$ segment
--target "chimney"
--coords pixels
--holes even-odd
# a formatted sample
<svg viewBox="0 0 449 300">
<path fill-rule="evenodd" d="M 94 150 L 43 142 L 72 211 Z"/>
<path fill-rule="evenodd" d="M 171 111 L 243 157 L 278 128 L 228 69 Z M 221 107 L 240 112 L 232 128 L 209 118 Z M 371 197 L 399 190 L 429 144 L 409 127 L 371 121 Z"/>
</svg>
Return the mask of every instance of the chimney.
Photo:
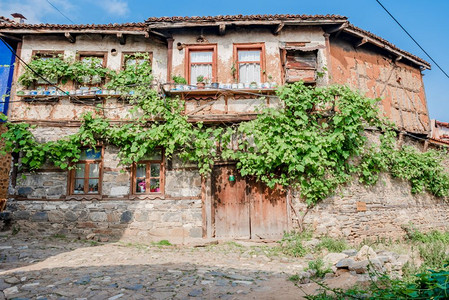
<svg viewBox="0 0 449 300">
<path fill-rule="evenodd" d="M 25 18 L 22 14 L 18 13 L 14 13 L 10 15 L 14 18 L 14 20 L 13 18 L 14 22 L 21 24 L 25 23 L 26 17 Z"/>
</svg>

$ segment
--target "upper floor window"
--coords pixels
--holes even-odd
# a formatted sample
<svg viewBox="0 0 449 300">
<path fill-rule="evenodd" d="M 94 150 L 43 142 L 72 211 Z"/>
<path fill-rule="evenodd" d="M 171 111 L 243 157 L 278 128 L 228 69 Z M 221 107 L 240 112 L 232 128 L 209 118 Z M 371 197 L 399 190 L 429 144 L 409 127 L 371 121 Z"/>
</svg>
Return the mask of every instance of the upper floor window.
<svg viewBox="0 0 449 300">
<path fill-rule="evenodd" d="M 195 85 L 197 82 L 197 77 L 202 76 L 206 78 L 209 82 L 216 82 L 217 78 L 216 74 L 217 70 L 216 61 L 216 45 L 202 45 L 200 46 L 187 46 L 186 51 L 186 72 L 189 84 Z"/>
<path fill-rule="evenodd" d="M 235 66 L 237 70 L 237 76 L 238 82 L 249 84 L 254 82 L 256 83 L 260 83 L 263 81 L 264 69 L 265 62 L 264 61 L 264 44 L 235 44 L 234 48 Z"/>
<path fill-rule="evenodd" d="M 33 59 L 42 60 L 42 61 L 53 60 L 62 60 L 62 57 L 64 52 L 62 51 L 33 51 Z M 43 78 L 38 78 L 35 83 L 35 88 L 47 88 L 52 85 L 56 85 L 58 83 L 59 79 L 51 74 L 46 74 L 42 76 L 47 80 L 41 79 Z"/>
<path fill-rule="evenodd" d="M 141 65 L 148 61 L 151 67 L 152 59 L 152 53 L 150 52 L 122 52 L 122 68 L 125 69 L 128 67 L 131 67 L 136 65 Z M 148 57 L 147 59 L 144 57 Z"/>
<path fill-rule="evenodd" d="M 160 148 L 151 153 L 152 154 L 147 155 L 138 162 L 133 166 L 133 175 L 132 180 L 133 190 L 133 194 L 164 194 L 164 175 L 163 152 Z"/>
<path fill-rule="evenodd" d="M 74 168 L 70 172 L 70 193 L 75 195 L 80 194 L 101 194 L 102 160 L 102 149 L 84 149 L 81 154 L 79 161 L 75 164 Z"/>
<path fill-rule="evenodd" d="M 106 67 L 106 52 L 79 52 L 79 60 L 83 63 L 90 68 L 102 68 Z M 82 76 L 80 84 L 84 85 L 95 86 L 100 86 L 103 82 L 103 78 L 98 75 L 91 75 L 85 74 L 87 75 Z"/>
</svg>

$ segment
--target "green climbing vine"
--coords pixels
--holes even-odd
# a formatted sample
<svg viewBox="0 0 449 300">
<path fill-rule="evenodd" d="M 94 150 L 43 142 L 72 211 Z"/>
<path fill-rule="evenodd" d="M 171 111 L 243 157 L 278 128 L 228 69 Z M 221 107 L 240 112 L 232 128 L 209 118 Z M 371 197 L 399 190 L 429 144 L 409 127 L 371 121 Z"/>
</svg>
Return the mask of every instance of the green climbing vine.
<svg viewBox="0 0 449 300">
<path fill-rule="evenodd" d="M 255 120 L 229 126 L 206 126 L 201 123 L 191 124 L 183 113 L 184 102 L 176 98 L 161 98 L 154 89 L 148 87 L 152 79 L 150 65 L 136 64 L 112 76 L 109 87 L 116 88 L 125 85 L 132 86 L 134 93 L 131 97 L 131 121 L 124 124 L 113 124 L 99 114 L 88 113 L 83 116 L 81 127 L 77 133 L 54 142 L 38 143 L 30 132 L 31 127 L 26 124 L 7 123 L 9 130 L 2 135 L 5 142 L 4 152 L 21 153 L 21 165 L 32 170 L 40 168 L 47 160 L 62 168 L 67 168 L 79 158 L 81 146 L 95 147 L 100 142 L 117 146 L 119 150 L 119 158 L 122 165 L 128 166 L 159 147 L 163 147 L 168 158 L 176 153 L 185 160 L 196 162 L 202 175 L 208 175 L 216 159 L 235 160 L 241 175 L 255 177 L 271 187 L 277 185 L 297 187 L 307 204 L 312 205 L 332 194 L 338 187 L 357 177 L 362 183 L 375 184 L 381 172 L 388 172 L 393 176 L 410 181 L 413 193 L 427 191 L 437 196 L 449 196 L 449 176 L 442 167 L 443 152 L 432 150 L 422 153 L 411 147 L 396 148 L 396 134 L 392 126 L 384 119 L 379 118 L 378 99 L 369 99 L 343 86 L 312 87 L 297 83 L 280 88 L 277 93 L 280 100 L 279 108 L 265 108 Z M 380 144 L 369 140 L 365 131 L 366 127 L 374 128 L 380 132 Z"/>
</svg>

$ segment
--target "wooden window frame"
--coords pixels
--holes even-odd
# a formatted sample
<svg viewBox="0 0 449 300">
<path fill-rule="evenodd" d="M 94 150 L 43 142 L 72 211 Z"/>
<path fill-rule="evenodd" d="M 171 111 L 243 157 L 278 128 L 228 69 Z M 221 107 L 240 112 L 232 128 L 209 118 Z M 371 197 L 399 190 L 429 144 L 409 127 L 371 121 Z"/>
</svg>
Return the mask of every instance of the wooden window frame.
<svg viewBox="0 0 449 300">
<path fill-rule="evenodd" d="M 188 84 L 192 84 L 190 79 L 191 75 L 191 70 L 190 53 L 193 52 L 208 52 L 212 51 L 213 52 L 212 57 L 212 77 L 211 82 L 218 82 L 217 71 L 217 44 L 207 44 L 203 45 L 186 45 L 185 50 L 185 72 L 187 79 Z M 210 64 L 208 63 L 194 63 L 197 64 Z"/>
<path fill-rule="evenodd" d="M 161 160 L 142 160 L 136 163 L 133 163 L 132 168 L 131 192 L 133 196 L 164 196 L 165 194 L 165 154 L 163 149 L 159 149 L 161 150 Z M 146 164 L 147 166 L 146 176 L 145 178 L 146 186 L 149 185 L 152 178 L 159 178 L 159 188 L 160 188 L 159 192 L 151 192 L 151 188 L 146 188 L 146 191 L 143 193 L 136 193 L 137 171 L 137 164 Z M 160 177 L 151 177 L 151 164 L 156 164 L 156 163 L 160 164 Z"/>
<path fill-rule="evenodd" d="M 121 65 L 120 69 L 123 70 L 124 70 L 126 66 L 125 63 L 125 55 L 133 55 L 137 53 L 144 53 L 148 54 L 151 67 L 153 68 L 153 52 L 149 51 L 122 51 L 121 56 Z"/>
<path fill-rule="evenodd" d="M 41 56 L 55 57 L 62 54 L 63 56 L 64 54 L 64 50 L 33 50 L 32 53 L 31 59 L 32 61 L 34 57 L 43 55 Z M 37 81 L 35 81 L 35 82 L 33 85 L 33 89 L 37 89 L 38 87 L 42 87 L 46 89 L 49 87 L 53 86 L 52 84 L 44 83 L 37 83 Z M 58 85 L 60 81 L 60 78 L 58 78 L 56 83 L 53 85 Z M 45 76 L 42 77 L 46 78 Z"/>
<path fill-rule="evenodd" d="M 239 63 L 246 63 L 244 62 L 240 62 L 238 59 L 238 51 L 243 50 L 243 51 L 260 50 L 261 54 L 260 55 L 260 69 L 261 75 L 260 73 L 261 83 L 266 81 L 266 74 L 265 43 L 261 42 L 262 43 L 237 43 L 233 44 L 233 61 L 235 65 L 236 71 L 236 79 L 238 83 L 240 79 L 239 80 L 240 75 L 239 72 Z"/>
<path fill-rule="evenodd" d="M 107 62 L 108 52 L 106 51 L 78 51 L 76 54 L 76 60 L 81 61 L 82 56 L 83 57 L 103 57 L 103 61 L 102 66 L 103 68 L 107 67 Z M 80 86 L 95 87 L 102 87 L 105 83 L 103 78 L 100 83 L 92 84 L 83 83 L 75 82 L 75 88 L 82 87 Z"/>
<path fill-rule="evenodd" d="M 92 159 L 80 160 L 75 163 L 71 164 L 71 166 L 75 166 L 77 164 L 84 163 L 86 166 L 84 172 L 84 194 L 79 193 L 75 193 L 76 175 L 76 169 L 74 168 L 69 171 L 68 190 L 70 196 L 98 196 L 102 195 L 103 168 L 104 151 L 104 147 L 101 147 L 101 156 L 100 160 Z M 99 167 L 98 189 L 98 193 L 86 193 L 89 187 L 88 183 L 89 179 L 97 179 L 95 178 L 89 178 L 89 165 L 93 163 L 97 163 L 98 161 Z M 82 151 L 88 150 L 92 148 L 83 148 Z M 87 185 L 85 184 L 87 180 Z"/>
</svg>

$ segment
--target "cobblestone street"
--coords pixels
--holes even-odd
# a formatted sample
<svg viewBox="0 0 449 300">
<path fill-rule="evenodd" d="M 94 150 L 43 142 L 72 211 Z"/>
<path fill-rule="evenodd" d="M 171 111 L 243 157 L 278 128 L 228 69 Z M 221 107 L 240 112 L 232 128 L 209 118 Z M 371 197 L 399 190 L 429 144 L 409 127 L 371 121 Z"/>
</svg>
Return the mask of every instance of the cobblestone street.
<svg viewBox="0 0 449 300">
<path fill-rule="evenodd" d="M 301 291 L 294 284 L 287 280 L 289 276 L 303 270 L 303 263 L 282 257 L 272 257 L 262 254 L 267 245 L 252 243 L 227 243 L 199 247 L 189 246 L 165 246 L 136 244 L 121 242 L 100 244 L 90 241 L 75 241 L 60 237 L 48 238 L 22 237 L 16 236 L 2 236 L 0 240 L 0 299 L 163 299 L 186 299 L 196 297 L 200 299 L 299 299 Z"/>
</svg>

